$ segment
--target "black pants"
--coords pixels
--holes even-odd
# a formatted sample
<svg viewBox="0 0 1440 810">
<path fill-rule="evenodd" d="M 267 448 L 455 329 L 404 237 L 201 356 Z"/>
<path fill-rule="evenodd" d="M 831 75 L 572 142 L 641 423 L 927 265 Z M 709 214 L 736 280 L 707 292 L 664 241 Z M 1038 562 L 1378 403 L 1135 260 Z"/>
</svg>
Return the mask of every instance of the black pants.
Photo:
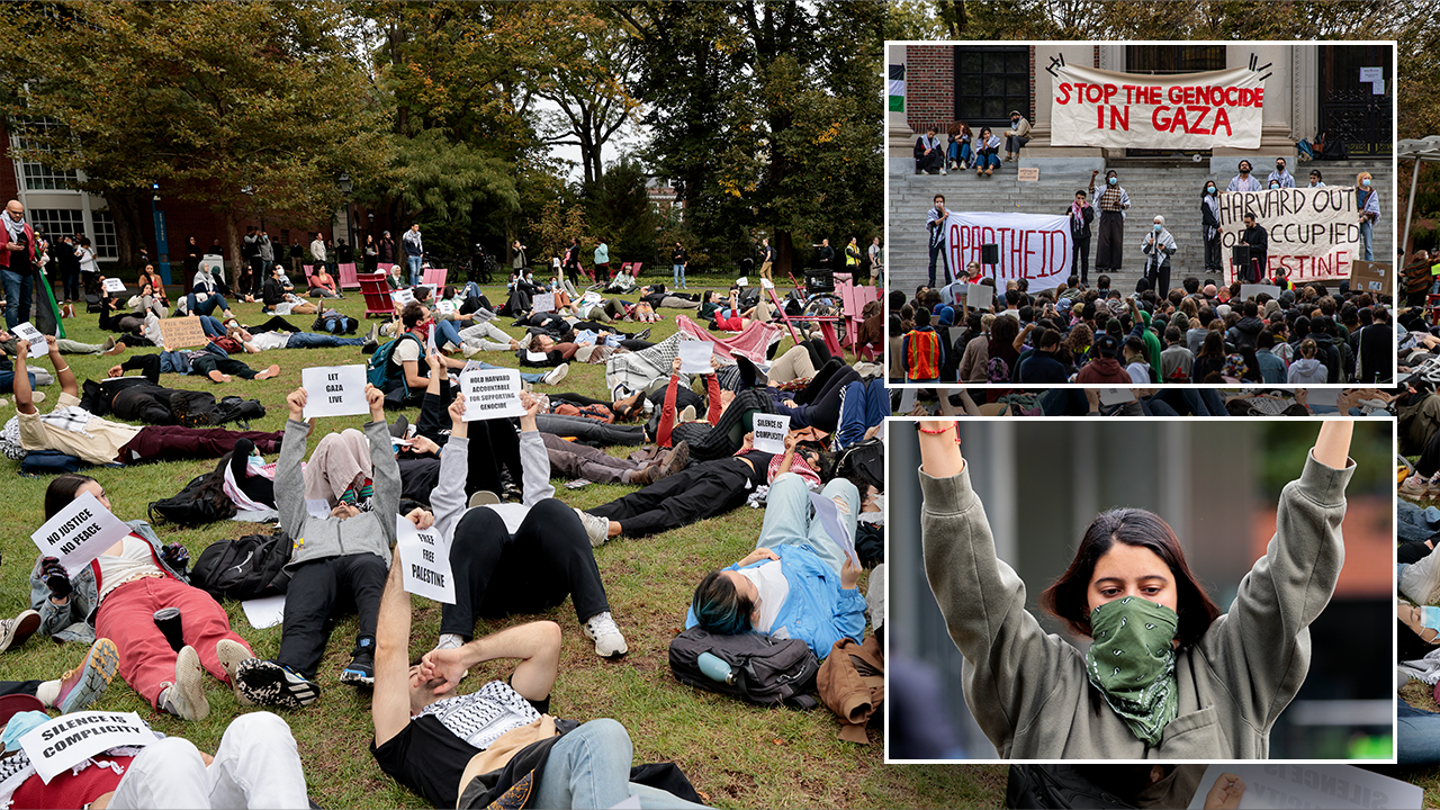
<svg viewBox="0 0 1440 810">
<path fill-rule="evenodd" d="M 357 638 L 374 637 L 379 607 L 388 572 L 385 561 L 377 555 L 368 552 L 305 562 L 295 569 L 287 589 L 283 621 L 283 632 L 277 661 L 308 678 L 313 678 L 324 653 L 335 617 L 354 611 L 358 616 Z"/>
<path fill-rule="evenodd" d="M 945 244 L 943 239 L 937 243 L 929 246 L 929 282 L 928 286 L 932 288 L 936 287 L 936 266 L 938 257 L 942 268 L 942 280 L 945 285 L 949 283 L 953 275 L 949 267 L 949 259 L 945 249 Z M 940 227 L 945 226 L 942 221 Z"/>
<path fill-rule="evenodd" d="M 533 505 L 512 537 L 498 513 L 485 507 L 467 511 L 456 526 L 450 557 L 456 592 L 456 604 L 443 604 L 440 633 L 452 633 L 472 639 L 477 618 L 499 618 L 515 613 L 538 613 L 560 604 L 568 594 L 572 597 L 578 620 L 582 622 L 610 609 L 586 532 L 574 510 L 552 497 Z"/>
<path fill-rule="evenodd" d="M 37 694 L 38 689 L 42 682 L 37 680 L 31 680 L 27 681 L 0 681 L 0 696 L 14 694 L 25 694 L 33 696 Z"/>
<path fill-rule="evenodd" d="M 248 331 L 255 334 L 278 331 L 283 331 L 293 333 L 297 333 L 305 330 L 291 324 L 280 316 L 273 316 L 267 321 L 256 326 L 248 327 Z"/>
<path fill-rule="evenodd" d="M 1078 273 L 1082 284 L 1088 285 L 1088 281 L 1090 246 L 1090 236 L 1074 237 L 1072 255 L 1072 273 Z"/>
<path fill-rule="evenodd" d="M 1157 264 L 1154 257 L 1148 257 L 1144 276 L 1150 285 L 1150 289 L 1154 290 L 1159 297 L 1164 299 L 1169 290 L 1171 267 L 1168 257 Z"/>
<path fill-rule="evenodd" d="M 742 505 L 748 497 L 747 483 L 750 479 L 750 467 L 743 459 L 723 458 L 718 460 L 693 465 L 675 474 L 602 506 L 587 510 L 590 514 L 619 522 L 624 535 L 634 537 L 650 535 L 685 526 L 702 519 L 726 513 Z"/>
<path fill-rule="evenodd" d="M 583 417 L 548 414 L 541 414 L 536 417 L 539 431 L 566 437 L 574 437 L 584 441 L 610 445 L 634 446 L 646 443 L 643 427 L 636 425 L 617 425 Z"/>
<path fill-rule="evenodd" d="M 755 390 L 746 390 L 739 393 L 721 415 L 718 423 L 714 426 L 701 422 L 684 423 L 676 426 L 672 433 L 672 442 L 686 441 L 689 446 L 691 458 L 700 461 L 719 459 L 732 455 L 742 446 L 744 435 L 753 429 L 753 414 L 758 413 L 774 413 L 774 407 L 768 393 Z"/>
<path fill-rule="evenodd" d="M 810 394 L 812 398 L 805 408 L 804 420 L 806 424 L 796 426 L 813 426 L 828 433 L 834 433 L 838 427 L 842 393 L 847 385 L 860 379 L 858 372 L 852 367 L 842 364 L 842 367 L 830 375 L 823 382 L 817 391 L 811 391 L 815 386 L 814 380 L 804 393 Z M 802 404 L 797 397 L 796 404 Z M 818 373 L 816 379 L 820 379 Z"/>
<path fill-rule="evenodd" d="M 1103 273 L 1121 269 L 1123 257 L 1123 229 L 1124 223 L 1122 213 L 1117 211 L 1101 211 L 1099 223 L 1099 238 L 1096 256 L 1096 272 Z"/>
<path fill-rule="evenodd" d="M 1213 239 L 1204 239 L 1204 265 L 1207 273 L 1211 272 L 1216 273 L 1220 272 L 1223 268 L 1221 257 L 1221 240 L 1218 230 L 1216 235 Z"/>
<path fill-rule="evenodd" d="M 1427 478 L 1434 476 L 1440 470 L 1440 432 L 1436 432 L 1427 442 L 1415 465 L 1417 474 Z"/>
<path fill-rule="evenodd" d="M 222 357 L 209 352 L 205 352 L 191 359 L 192 374 L 208 375 L 212 372 L 216 371 L 245 379 L 254 379 L 257 373 L 254 369 L 242 362 L 229 357 Z"/>
<path fill-rule="evenodd" d="M 470 442 L 469 467 L 465 489 L 467 497 L 483 489 L 499 494 L 503 489 L 503 473 L 508 471 L 511 481 L 518 485 L 524 480 L 520 453 L 519 434 L 509 418 L 471 422 L 468 434 Z M 421 408 L 416 424 L 416 433 L 442 445 L 447 441 L 451 423 L 447 410 L 449 399 L 425 392 L 421 401 Z M 420 500 L 428 502 L 428 496 Z M 425 470 L 423 465 L 416 470 Z"/>
<path fill-rule="evenodd" d="M 169 389 L 161 389 L 155 386 L 141 385 L 133 385 L 120 390 L 113 398 L 110 405 L 111 412 L 120 419 L 154 425 L 174 425 L 176 421 L 168 400 Z"/>
</svg>

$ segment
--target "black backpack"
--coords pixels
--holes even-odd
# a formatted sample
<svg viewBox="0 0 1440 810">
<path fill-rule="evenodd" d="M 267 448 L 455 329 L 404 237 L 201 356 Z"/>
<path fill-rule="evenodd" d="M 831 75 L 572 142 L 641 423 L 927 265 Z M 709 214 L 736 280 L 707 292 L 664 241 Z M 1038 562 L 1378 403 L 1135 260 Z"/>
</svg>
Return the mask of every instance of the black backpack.
<svg viewBox="0 0 1440 810">
<path fill-rule="evenodd" d="M 223 490 L 223 471 L 218 474 L 214 473 L 203 474 L 193 479 L 175 496 L 149 503 L 147 510 L 151 524 L 158 522 L 157 517 L 183 527 L 194 527 L 232 518 L 238 512 L 234 502 Z M 228 464 L 229 454 L 222 459 L 222 464 Z"/>
<path fill-rule="evenodd" d="M 217 405 L 211 424 L 216 425 L 221 425 L 233 422 L 242 430 L 250 430 L 250 420 L 263 418 L 266 414 L 266 409 L 258 399 L 244 400 L 237 396 L 225 396 Z"/>
<path fill-rule="evenodd" d="M 352 317 L 344 315 L 333 309 L 325 309 L 319 314 L 312 325 L 312 331 L 323 333 L 337 333 L 352 334 L 358 329 L 359 321 Z"/>
<path fill-rule="evenodd" d="M 1126 810 L 1134 806 L 1092 782 L 1074 766 L 1064 764 L 1010 765 L 1006 794 L 1005 807 L 1044 810 L 1055 808 L 1089 808 L 1093 810 Z"/>
<path fill-rule="evenodd" d="M 226 598 L 241 600 L 284 594 L 291 575 L 283 569 L 291 557 L 292 541 L 285 532 L 279 531 L 269 535 L 252 534 L 233 539 L 216 541 L 202 552 L 189 574 L 191 584 L 206 591 L 218 601 Z"/>
<path fill-rule="evenodd" d="M 702 689 L 728 695 L 760 705 L 780 705 L 808 709 L 819 706 L 814 694 L 819 664 L 818 658 L 803 641 L 795 639 L 778 639 L 766 634 L 753 632 L 736 635 L 717 635 L 695 626 L 684 631 L 673 639 L 669 648 L 669 659 L 672 672 L 680 682 Z M 700 669 L 699 657 L 708 651 L 731 665 L 732 677 L 724 682 L 713 680 Z"/>
<path fill-rule="evenodd" d="M 884 441 L 878 438 L 873 438 L 853 444 L 842 452 L 836 464 L 835 477 L 842 477 L 867 481 L 876 487 L 879 492 L 884 492 Z"/>
</svg>

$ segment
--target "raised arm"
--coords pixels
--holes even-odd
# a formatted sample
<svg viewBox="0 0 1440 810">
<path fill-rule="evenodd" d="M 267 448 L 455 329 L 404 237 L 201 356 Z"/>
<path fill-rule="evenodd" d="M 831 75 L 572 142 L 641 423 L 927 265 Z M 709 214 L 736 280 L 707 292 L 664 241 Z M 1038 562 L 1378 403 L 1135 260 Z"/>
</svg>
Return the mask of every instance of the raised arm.
<svg viewBox="0 0 1440 810">
<path fill-rule="evenodd" d="M 1345 558 L 1341 523 L 1346 509 L 1345 488 L 1355 469 L 1347 457 L 1353 421 L 1323 421 L 1313 451 L 1308 455 L 1300 476 L 1283 488 L 1277 512 L 1276 530 L 1264 554 L 1242 580 L 1228 613 L 1216 621 L 1196 647 L 1226 684 L 1230 693 L 1248 704 L 1248 715 L 1267 727 L 1290 702 L 1305 680 L 1309 667 L 1311 646 L 1308 625 L 1316 619 L 1332 597 Z"/>
<path fill-rule="evenodd" d="M 372 385 L 366 384 L 365 393 L 371 419 L 365 426 L 365 432 L 369 441 L 371 452 L 374 510 L 380 517 L 380 524 L 388 545 L 394 545 L 396 538 L 393 517 L 398 511 L 402 488 L 402 484 L 384 411 L 384 392 Z"/>
<path fill-rule="evenodd" d="M 540 399 L 529 392 L 521 392 L 520 399 L 526 413 L 520 417 L 520 450 L 522 469 L 522 503 L 529 507 L 553 496 L 555 491 L 550 482 L 550 468 L 548 452 L 538 431 L 536 416 L 540 408 Z"/>
<path fill-rule="evenodd" d="M 403 563 L 398 546 L 393 553 L 389 574 L 378 611 L 376 631 L 375 681 L 372 699 L 372 717 L 376 746 L 383 745 L 406 727 L 410 720 L 408 649 L 411 624 L 411 602 L 409 594 L 403 590 Z"/>
<path fill-rule="evenodd" d="M 310 429 L 303 416 L 304 408 L 307 401 L 307 391 L 302 387 L 294 390 L 286 398 L 288 413 L 284 438 L 277 461 L 275 484 L 276 505 L 282 527 L 297 540 L 308 514 L 305 501 L 305 484 L 301 465 L 304 458 Z"/>
</svg>

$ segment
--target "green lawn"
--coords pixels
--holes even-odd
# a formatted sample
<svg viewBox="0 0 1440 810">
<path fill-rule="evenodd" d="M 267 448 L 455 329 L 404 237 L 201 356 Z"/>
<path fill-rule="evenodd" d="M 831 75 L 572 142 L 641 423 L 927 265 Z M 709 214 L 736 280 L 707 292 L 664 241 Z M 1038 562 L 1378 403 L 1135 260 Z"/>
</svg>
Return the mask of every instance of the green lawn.
<svg viewBox="0 0 1440 810">
<path fill-rule="evenodd" d="M 709 802 L 722 807 L 875 807 L 1000 806 L 1006 769 L 994 765 L 962 768 L 883 766 L 883 734 L 872 728 L 870 745 L 858 746 L 837 740 L 838 721 L 827 709 L 805 712 L 758 708 L 678 684 L 668 671 L 667 643 L 680 628 L 691 591 L 705 571 L 732 563 L 752 550 L 763 518 L 757 510 L 743 510 L 645 540 L 620 539 L 595 551 L 614 614 L 629 643 L 630 654 L 618 662 L 601 661 L 581 631 L 569 601 L 541 616 L 523 616 L 478 626 L 477 635 L 536 618 L 552 619 L 563 627 L 565 655 L 551 705 L 554 715 L 579 719 L 614 717 L 629 729 L 637 761 L 676 760 Z M 325 807 L 423 807 L 425 802 L 381 772 L 370 756 L 369 694 L 337 683 L 353 644 L 354 621 L 339 621 L 320 671 L 322 699 L 305 710 L 283 713 L 298 742 L 313 800 Z M 28 606 L 28 572 L 36 552 L 28 536 L 42 521 L 42 495 L 48 480 L 8 476 L 0 504 L 0 520 L 8 529 L 0 540 L 0 614 L 11 617 Z M 261 399 L 270 413 L 251 428 L 278 431 L 285 424 L 284 396 L 300 383 L 301 368 L 364 362 L 358 348 L 271 351 L 252 357 L 255 369 L 277 362 L 283 371 L 276 379 L 215 385 L 202 378 L 165 375 L 163 384 Z M 212 459 L 90 471 L 105 486 L 121 519 L 145 519 L 147 503 L 175 494 L 189 479 L 214 467 Z M 139 711 L 160 732 L 183 735 L 210 752 L 239 708 L 228 689 L 207 678 L 212 714 L 205 722 L 187 723 L 159 714 L 118 679 L 100 706 L 107 709 Z M 0 677 L 7 679 L 52 678 L 78 662 L 83 650 L 37 638 L 0 658 Z M 227 522 L 184 532 L 162 522 L 155 527 L 163 540 L 184 542 L 194 559 L 211 542 L 256 531 L 255 525 Z M 238 603 L 227 603 L 233 627 L 265 658 L 277 654 L 281 628 L 252 629 Z M 431 649 L 438 633 L 438 605 L 415 597 L 411 654 Z M 558 389 L 605 397 L 604 366 L 574 365 Z M 624 495 L 630 486 L 596 486 L 558 492 L 568 502 L 585 508 Z M 64 324 L 69 338 L 90 342 L 104 340 L 94 315 L 82 313 Z M 108 367 L 122 358 L 69 356 L 78 379 L 103 378 Z M 507 677 L 507 667 L 490 667 L 466 680 L 461 689 L 472 690 L 491 677 Z M 651 337 L 657 341 L 675 332 L 674 311 L 665 310 Z M 323 420 L 309 447 L 326 431 L 359 425 L 360 418 Z M 364 300 L 357 291 L 337 303 L 340 310 L 361 318 Z M 258 304 L 238 304 L 233 309 L 242 322 L 263 321 Z M 729 281 L 691 277 L 690 289 L 723 288 Z M 514 367 L 517 359 L 506 353 L 484 353 L 476 358 Z M 314 316 L 296 316 L 290 321 L 307 329 Z M 499 305 L 504 290 L 494 286 L 486 290 Z M 500 325 L 517 336 L 523 332 L 502 319 Z M 53 401 L 59 386 L 44 389 Z M 19 464 L 0 460 L 13 473 Z"/>
</svg>

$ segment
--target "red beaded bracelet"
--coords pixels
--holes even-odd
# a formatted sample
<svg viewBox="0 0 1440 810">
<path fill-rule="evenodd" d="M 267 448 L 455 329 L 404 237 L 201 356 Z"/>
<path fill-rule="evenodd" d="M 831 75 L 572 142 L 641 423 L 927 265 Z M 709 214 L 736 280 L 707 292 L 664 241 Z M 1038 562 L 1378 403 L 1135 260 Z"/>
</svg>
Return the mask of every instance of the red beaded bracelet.
<svg viewBox="0 0 1440 810">
<path fill-rule="evenodd" d="M 948 426 L 937 430 L 931 430 L 919 427 L 917 422 L 917 428 L 919 432 L 932 435 L 939 435 L 955 428 L 955 423 L 951 422 Z"/>
</svg>

